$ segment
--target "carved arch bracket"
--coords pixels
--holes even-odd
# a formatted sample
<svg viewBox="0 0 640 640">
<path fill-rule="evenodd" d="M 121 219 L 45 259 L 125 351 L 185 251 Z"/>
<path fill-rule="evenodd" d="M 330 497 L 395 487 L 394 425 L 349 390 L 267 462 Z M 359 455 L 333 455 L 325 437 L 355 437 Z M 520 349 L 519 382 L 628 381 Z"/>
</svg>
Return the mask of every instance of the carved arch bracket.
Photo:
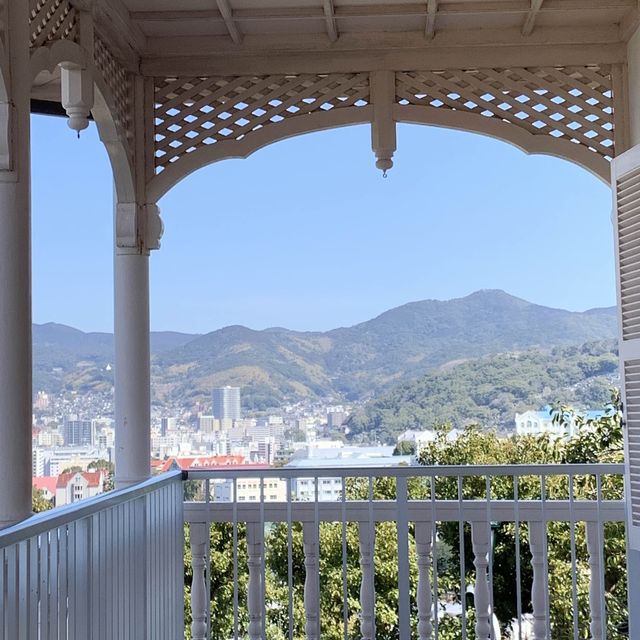
<svg viewBox="0 0 640 640">
<path fill-rule="evenodd" d="M 118 250 L 126 252 L 147 253 L 151 250 L 156 250 L 160 248 L 160 243 L 164 229 L 158 205 L 149 203 L 142 205 L 132 202 L 130 203 L 118 203 L 116 209 L 116 245 Z"/>
<path fill-rule="evenodd" d="M 544 153 L 564 158 L 581 165 L 604 180 L 608 180 L 609 162 L 614 155 L 614 101 L 611 68 L 593 65 L 584 67 L 508 68 L 360 73 L 304 74 L 236 77 L 156 78 L 154 84 L 154 140 L 147 157 L 150 190 L 155 200 L 184 177 L 201 166 L 227 157 L 245 157 L 259 148 L 278 140 L 305 132 L 360 122 L 369 122 L 373 125 L 372 140 L 378 161 L 388 167 L 395 148 L 395 122 L 423 123 L 469 130 L 505 140 L 530 153 Z"/>
</svg>

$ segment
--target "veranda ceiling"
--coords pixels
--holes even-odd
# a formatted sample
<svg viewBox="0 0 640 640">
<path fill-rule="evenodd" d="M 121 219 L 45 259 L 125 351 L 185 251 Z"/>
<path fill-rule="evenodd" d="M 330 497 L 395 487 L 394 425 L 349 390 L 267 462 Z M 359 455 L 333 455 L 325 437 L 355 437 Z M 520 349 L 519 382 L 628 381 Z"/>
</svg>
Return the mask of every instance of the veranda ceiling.
<svg viewBox="0 0 640 640">
<path fill-rule="evenodd" d="M 82 0 L 82 5 L 90 4 L 103 26 L 119 44 L 123 56 L 141 63 L 142 72 L 147 74 L 182 73 L 188 68 L 196 73 L 233 73 L 258 72 L 269 63 L 282 72 L 301 71 L 292 67 L 291 56 L 308 55 L 339 71 L 362 69 L 373 64 L 380 66 L 387 54 L 405 51 L 431 53 L 435 64 L 445 52 L 447 65 L 460 66 L 454 55 L 466 57 L 469 64 L 478 53 L 503 54 L 505 64 L 534 64 L 535 60 L 512 60 L 513 55 L 531 50 L 545 58 L 537 63 L 560 64 L 566 61 L 550 58 L 569 49 L 587 55 L 592 48 L 600 51 L 596 63 L 612 62 L 620 56 L 620 47 L 635 27 L 638 16 L 638 0 L 426 0 L 422 2 L 407 0 L 96 0 L 92 3 Z"/>
</svg>

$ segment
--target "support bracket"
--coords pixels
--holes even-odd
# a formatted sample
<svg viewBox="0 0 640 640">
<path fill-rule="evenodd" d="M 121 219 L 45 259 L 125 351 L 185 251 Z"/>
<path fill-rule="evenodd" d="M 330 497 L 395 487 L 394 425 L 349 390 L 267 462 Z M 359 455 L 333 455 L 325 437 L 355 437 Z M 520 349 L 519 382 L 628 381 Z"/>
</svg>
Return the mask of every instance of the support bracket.
<svg viewBox="0 0 640 640">
<path fill-rule="evenodd" d="M 391 71 L 376 71 L 371 73 L 371 101 L 373 105 L 372 138 L 372 146 L 376 159 L 376 167 L 382 171 L 385 176 L 387 171 L 393 167 L 393 156 L 397 147 L 396 136 L 396 123 L 393 116 L 393 108 L 395 101 L 395 73 Z"/>
</svg>

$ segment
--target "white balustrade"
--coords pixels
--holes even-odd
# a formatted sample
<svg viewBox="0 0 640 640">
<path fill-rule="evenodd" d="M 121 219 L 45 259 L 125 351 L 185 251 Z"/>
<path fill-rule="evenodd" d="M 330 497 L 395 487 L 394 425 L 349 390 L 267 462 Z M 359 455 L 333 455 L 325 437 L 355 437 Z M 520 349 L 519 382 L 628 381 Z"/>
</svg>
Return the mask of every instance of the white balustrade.
<svg viewBox="0 0 640 640">
<path fill-rule="evenodd" d="M 529 544 L 532 557 L 533 580 L 531 593 L 533 614 L 533 640 L 547 640 L 547 598 L 546 593 L 548 582 L 547 569 L 545 561 L 545 532 L 546 522 L 529 522 Z"/>
<path fill-rule="evenodd" d="M 375 640 L 375 587 L 374 564 L 375 530 L 371 523 L 367 522 L 359 522 L 359 539 L 360 565 L 362 574 L 360 594 L 361 613 L 360 614 L 360 635 L 362 640 Z"/>
<path fill-rule="evenodd" d="M 264 613 L 263 600 L 263 564 L 264 532 L 263 525 L 259 523 L 249 523 L 247 529 L 248 569 L 249 573 L 247 601 L 248 605 L 249 627 L 248 631 L 250 640 L 260 640 L 263 636 Z"/>
<path fill-rule="evenodd" d="M 431 565 L 432 523 L 428 522 L 418 522 L 415 526 L 415 540 L 417 559 L 418 575 L 417 598 L 418 622 L 417 628 L 419 640 L 431 640 L 433 631 L 432 618 L 433 600 L 432 595 L 430 569 Z"/>
<path fill-rule="evenodd" d="M 488 522 L 472 522 L 472 544 L 474 556 L 474 563 L 476 570 L 476 578 L 474 592 L 474 597 L 476 616 L 476 639 L 481 640 L 489 640 L 491 636 L 491 623 L 490 590 L 488 571 L 490 543 L 489 527 Z"/>
<path fill-rule="evenodd" d="M 548 640 L 555 621 L 549 619 L 547 548 L 547 528 L 550 522 L 569 522 L 572 529 L 585 522 L 587 554 L 578 549 L 571 582 L 577 584 L 576 563 L 587 559 L 589 566 L 590 640 L 604 640 L 606 633 L 603 550 L 605 522 L 624 522 L 625 506 L 623 499 L 598 499 L 492 500 L 433 495 L 418 500 L 401 490 L 395 499 L 377 499 L 372 481 L 367 496 L 342 501 L 296 500 L 277 501 L 262 494 L 259 501 L 216 502 L 206 490 L 207 502 L 183 504 L 181 474 L 172 474 L 38 516 L 0 532 L 0 629 L 8 640 L 25 637 L 45 640 L 56 638 L 103 640 L 174 639 L 184 634 L 183 547 L 183 522 L 189 523 L 193 578 L 191 586 L 192 640 L 209 640 L 217 622 L 210 620 L 209 527 L 216 523 L 232 523 L 228 541 L 234 569 L 233 628 L 227 637 L 265 640 L 267 610 L 274 613 L 274 620 L 286 620 L 290 638 L 306 633 L 308 640 L 320 640 L 321 616 L 319 534 L 324 523 L 358 524 L 358 551 L 343 539 L 342 567 L 360 566 L 360 624 L 362 640 L 376 639 L 375 543 L 377 523 L 390 522 L 408 540 L 398 541 L 398 549 L 408 556 L 398 560 L 399 571 L 417 570 L 417 621 L 398 620 L 398 633 L 416 623 L 419 640 L 437 638 L 437 613 L 446 601 L 436 582 L 434 541 L 439 523 L 457 523 L 458 532 L 470 526 L 474 569 L 462 564 L 458 597 L 463 604 L 470 581 L 475 581 L 476 639 L 493 640 L 495 622 L 492 609 L 491 533 L 489 521 L 527 523 L 532 566 L 531 603 L 518 601 L 518 610 L 533 619 L 533 640 Z M 220 479 L 266 479 L 306 477 L 392 477 L 402 489 L 405 477 L 451 477 L 461 485 L 461 478 L 473 476 L 597 476 L 623 475 L 622 465 L 546 465 L 499 467 L 409 467 L 370 469 L 289 469 L 195 472 L 189 478 L 214 484 Z M 285 523 L 289 529 L 285 545 L 289 589 L 282 603 L 271 592 L 266 600 L 266 566 L 273 523 Z M 304 630 L 296 629 L 301 620 L 281 616 L 292 604 L 304 579 Z M 298 573 L 294 534 L 296 523 L 301 523 L 304 576 Z M 580 640 L 586 621 L 574 619 L 573 639 Z M 525 585 L 515 585 L 515 578 L 522 574 L 517 553 L 513 592 L 520 596 Z M 346 639 L 352 619 L 345 599 L 343 610 Z M 397 579 L 398 592 L 409 584 L 406 575 Z M 460 539 L 459 557 L 465 558 L 465 536 Z M 520 527 L 516 525 L 516 551 L 519 547 Z M 246 529 L 246 549 L 239 534 Z M 240 579 L 246 569 L 248 581 Z"/>
<path fill-rule="evenodd" d="M 590 570 L 589 604 L 591 613 L 590 628 L 591 640 L 603 640 L 603 621 L 604 613 L 602 605 L 603 597 L 602 587 L 603 581 L 603 568 L 601 563 L 602 541 L 602 530 L 600 524 L 596 521 L 590 521 L 586 523 L 586 538 L 588 557 L 588 562 Z"/>
<path fill-rule="evenodd" d="M 208 530 L 210 526 L 206 523 L 192 523 L 190 529 L 190 544 L 192 559 L 191 609 L 192 615 L 191 634 L 193 640 L 206 640 L 208 635 L 208 614 L 209 602 L 208 587 L 207 546 L 209 542 Z"/>
<path fill-rule="evenodd" d="M 180 472 L 149 480 L 144 483 L 40 514 L 0 532 L 0 636 L 5 640 L 56 640 L 63 638 L 70 640 L 138 640 L 142 638 L 173 640 L 184 635 L 183 490 Z"/>
<path fill-rule="evenodd" d="M 303 540 L 305 575 L 304 595 L 305 615 L 305 630 L 307 640 L 319 640 L 320 634 L 318 576 L 319 571 L 318 544 L 318 525 L 314 522 L 305 522 L 303 525 Z"/>
</svg>

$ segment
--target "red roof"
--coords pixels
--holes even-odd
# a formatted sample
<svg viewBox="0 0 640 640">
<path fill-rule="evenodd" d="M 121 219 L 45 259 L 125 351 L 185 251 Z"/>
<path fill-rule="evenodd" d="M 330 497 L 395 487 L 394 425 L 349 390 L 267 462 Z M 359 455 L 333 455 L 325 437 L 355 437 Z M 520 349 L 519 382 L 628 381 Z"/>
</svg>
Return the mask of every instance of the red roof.
<svg viewBox="0 0 640 640">
<path fill-rule="evenodd" d="M 57 478 L 56 476 L 42 476 L 38 477 L 32 477 L 32 487 L 45 491 L 47 491 L 53 495 L 55 495 L 56 490 Z"/>
<path fill-rule="evenodd" d="M 182 470 L 210 469 L 235 467 L 245 468 L 249 467 L 254 468 L 268 468 L 268 465 L 252 465 L 245 462 L 244 456 L 240 455 L 225 456 L 223 455 L 214 455 L 210 456 L 171 457 L 166 460 L 160 470 L 163 473 L 177 467 Z"/>
<path fill-rule="evenodd" d="M 62 488 L 66 488 L 70 480 L 77 475 L 81 476 L 88 482 L 88 486 L 93 487 L 100 486 L 104 478 L 104 471 L 100 470 L 99 471 L 89 472 L 71 472 L 60 474 L 58 477 L 56 486 Z"/>
</svg>

